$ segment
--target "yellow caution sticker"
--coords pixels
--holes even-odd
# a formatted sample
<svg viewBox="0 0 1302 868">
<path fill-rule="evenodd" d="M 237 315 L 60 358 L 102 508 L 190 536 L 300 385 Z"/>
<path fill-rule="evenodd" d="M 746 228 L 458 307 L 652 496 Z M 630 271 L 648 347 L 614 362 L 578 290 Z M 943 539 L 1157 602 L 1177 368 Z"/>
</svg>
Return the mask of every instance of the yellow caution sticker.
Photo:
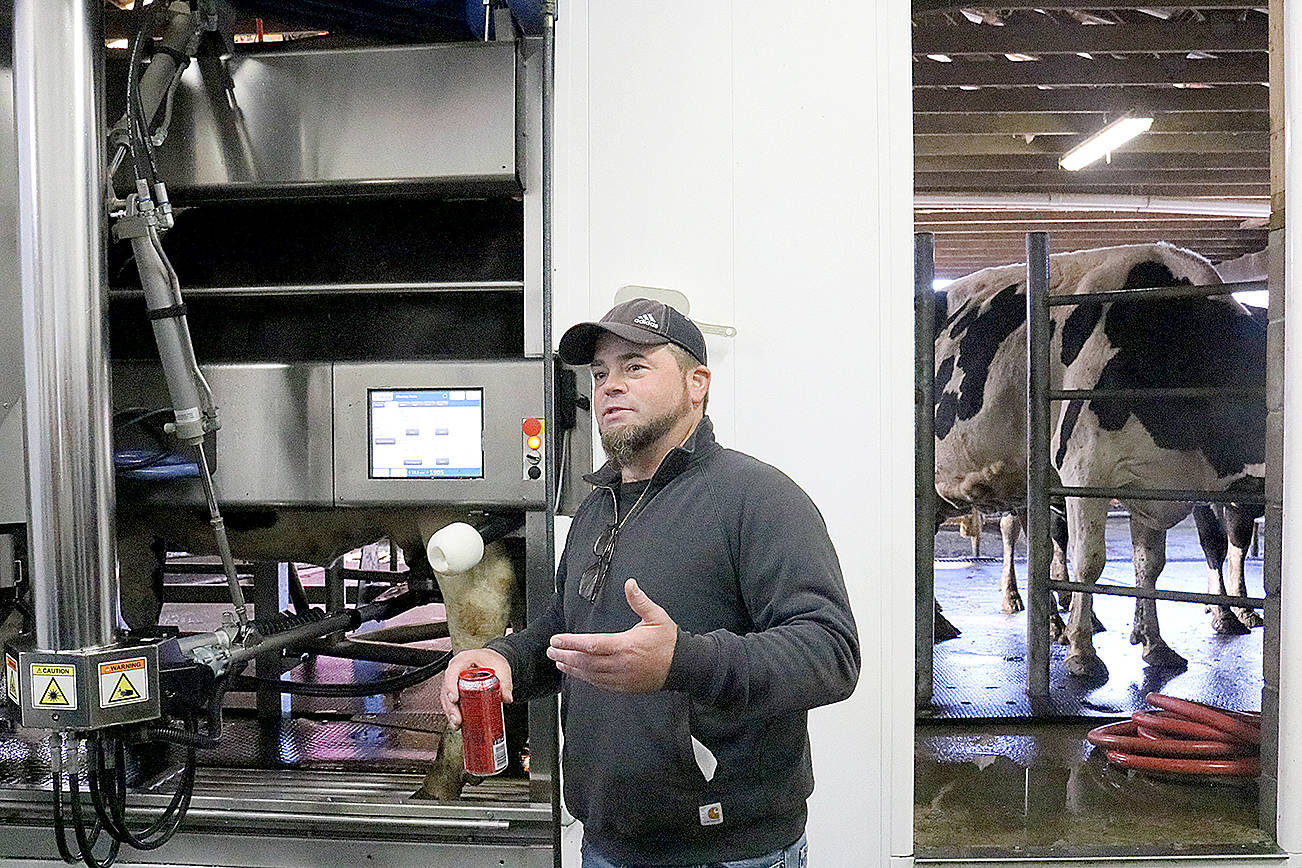
<svg viewBox="0 0 1302 868">
<path fill-rule="evenodd" d="M 105 708 L 145 701 L 149 698 L 148 693 L 148 666 L 146 657 L 139 657 L 98 664 L 100 707 Z"/>
<path fill-rule="evenodd" d="M 30 665 L 32 703 L 33 707 L 63 710 L 75 710 L 78 706 L 75 666 L 69 665 L 43 664 L 33 663 Z"/>
<path fill-rule="evenodd" d="M 6 680 L 7 694 L 10 701 L 19 705 L 19 669 L 17 660 L 11 655 L 6 654 Z"/>
</svg>

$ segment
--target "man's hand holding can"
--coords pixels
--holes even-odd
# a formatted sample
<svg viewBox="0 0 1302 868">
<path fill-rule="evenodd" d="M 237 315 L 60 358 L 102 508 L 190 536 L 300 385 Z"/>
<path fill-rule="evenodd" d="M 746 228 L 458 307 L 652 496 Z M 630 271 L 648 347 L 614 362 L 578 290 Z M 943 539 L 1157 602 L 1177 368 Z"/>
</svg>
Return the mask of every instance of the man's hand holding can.
<svg viewBox="0 0 1302 868">
<path fill-rule="evenodd" d="M 512 682 L 510 665 L 502 655 L 490 649 L 480 648 L 461 652 L 453 657 L 445 671 L 440 699 L 443 710 L 447 718 L 449 730 L 458 730 L 462 723 L 458 679 L 462 672 L 471 669 L 484 668 L 493 670 L 499 679 L 503 702 L 508 703 L 512 702 Z"/>
</svg>

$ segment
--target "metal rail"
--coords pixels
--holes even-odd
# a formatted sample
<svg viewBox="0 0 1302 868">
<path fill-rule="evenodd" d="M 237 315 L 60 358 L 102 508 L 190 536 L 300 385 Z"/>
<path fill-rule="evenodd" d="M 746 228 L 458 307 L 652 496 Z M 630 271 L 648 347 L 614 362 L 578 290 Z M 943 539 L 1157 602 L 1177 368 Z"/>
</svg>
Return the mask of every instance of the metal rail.
<svg viewBox="0 0 1302 868">
<path fill-rule="evenodd" d="M 1089 304 L 1100 304 L 1120 301 L 1149 300 L 1180 298 L 1202 298 L 1251 291 L 1262 291 L 1268 288 L 1267 281 L 1251 281 L 1247 282 L 1127 289 L 1049 296 L 1048 306 L 1071 306 Z M 1029 233 L 1028 237 L 1040 233 Z"/>
<path fill-rule="evenodd" d="M 1124 399 L 1135 400 L 1177 400 L 1214 398 L 1239 399 L 1260 397 L 1264 399 L 1266 392 L 1265 387 L 1231 387 L 1185 387 L 1118 389 L 1089 389 L 1049 390 L 1047 396 L 1050 401 Z"/>
<path fill-rule="evenodd" d="M 1261 608 L 1266 604 L 1264 599 L 1226 595 L 1191 592 L 1149 590 L 1142 588 L 1063 581 L 1048 581 L 1048 589 L 1069 592 L 1082 592 L 1147 599 L 1201 603 L 1205 604 Z"/>
<path fill-rule="evenodd" d="M 1049 501 L 1051 497 L 1080 497 L 1125 500 L 1258 504 L 1267 502 L 1263 494 L 1234 491 L 1053 485 L 1050 461 L 1051 431 L 1050 403 L 1057 401 L 1086 400 L 1170 401 L 1201 399 L 1248 400 L 1266 397 L 1265 387 L 1187 387 L 1120 389 L 1050 389 L 1051 306 L 1093 305 L 1116 302 L 1221 296 L 1236 292 L 1267 289 L 1266 281 L 1225 284 L 1157 287 L 1058 295 L 1049 295 L 1048 232 L 1036 232 L 1027 234 L 1027 342 L 1028 552 L 1027 691 L 1033 698 L 1047 697 L 1049 685 L 1049 637 L 1050 591 L 1112 595 L 1146 599 L 1248 607 L 1265 607 L 1264 599 L 1050 580 L 1052 545 L 1049 529 Z"/>
<path fill-rule="evenodd" d="M 934 596 L 935 525 L 937 498 L 935 487 L 935 414 L 934 391 L 935 349 L 934 233 L 916 233 L 915 238 L 914 287 L 915 340 L 915 703 L 918 708 L 929 707 L 933 694 Z"/>
<path fill-rule="evenodd" d="M 1125 500 L 1217 503 L 1266 504 L 1265 494 L 1235 491 L 1212 491 L 1185 489 L 1164 489 L 1080 486 L 1048 486 L 1047 491 L 1048 496 L 1064 496 Z"/>
<path fill-rule="evenodd" d="M 1027 530 L 1028 546 L 1027 585 L 1028 589 L 1027 636 L 1028 694 L 1034 697 L 1048 697 L 1050 645 L 1049 622 L 1053 604 L 1048 587 L 1052 556 L 1050 498 L 1050 408 L 1048 399 L 1050 360 L 1049 273 L 1049 237 L 1047 232 L 1033 232 L 1026 236 L 1027 272 L 1027 417 L 1028 495 Z"/>
</svg>

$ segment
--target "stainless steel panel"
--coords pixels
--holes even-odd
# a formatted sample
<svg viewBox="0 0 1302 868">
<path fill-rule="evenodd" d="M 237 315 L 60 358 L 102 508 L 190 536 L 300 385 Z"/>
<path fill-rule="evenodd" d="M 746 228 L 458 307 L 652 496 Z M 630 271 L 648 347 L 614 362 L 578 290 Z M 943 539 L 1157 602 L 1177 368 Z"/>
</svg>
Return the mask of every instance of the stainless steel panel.
<svg viewBox="0 0 1302 868">
<path fill-rule="evenodd" d="M 328 506 L 334 501 L 330 364 L 237 364 L 200 367 L 212 388 L 221 413 L 222 427 L 216 436 L 217 471 L 214 477 L 222 506 Z M 168 407 L 167 394 L 160 367 L 138 364 L 114 365 L 114 406 Z M 154 502 L 176 502 L 176 484 L 160 485 Z M 186 501 L 204 503 L 198 480 L 186 486 Z"/>
<path fill-rule="evenodd" d="M 521 42 L 522 60 L 519 71 L 519 115 L 521 119 L 518 142 L 520 177 L 524 190 L 524 354 L 529 357 L 541 357 L 543 353 L 543 166 L 543 131 L 541 97 L 543 74 L 542 39 L 530 38 Z"/>
<path fill-rule="evenodd" d="M 122 861 L 131 864 L 288 868 L 300 866 L 374 865 L 398 868 L 437 865 L 536 868 L 552 865 L 552 805 L 523 800 L 521 790 L 492 781 L 471 790 L 458 802 L 432 802 L 411 798 L 421 783 L 421 775 L 347 772 L 254 771 L 200 768 L 191 807 L 181 831 L 167 845 L 149 854 L 122 849 Z M 0 790 L 0 812 L 33 825 L 25 826 L 8 819 L 0 846 L 0 859 L 55 859 L 48 790 Z M 164 782 L 160 792 L 132 793 L 128 813 L 137 823 L 154 816 L 166 803 L 171 782 Z"/>
<path fill-rule="evenodd" d="M 100 0 L 18 0 L 14 8 L 14 114 L 18 157 L 19 237 L 30 520 L 30 566 L 34 592 L 37 646 L 46 651 L 104 646 L 114 640 L 117 598 L 113 522 L 114 477 L 112 469 L 106 334 L 107 299 L 104 244 L 102 123 L 100 102 L 102 40 Z"/>
<path fill-rule="evenodd" d="M 210 58 L 191 66 L 176 97 L 171 137 L 158 151 L 161 172 L 174 191 L 248 191 L 385 181 L 419 181 L 512 186 L 516 188 L 515 130 L 516 126 L 515 55 L 512 43 L 460 43 L 423 46 L 239 55 L 220 61 Z M 234 90 L 227 95 L 220 63 L 229 74 Z"/>
<path fill-rule="evenodd" d="M 24 442 L 24 422 L 23 403 L 21 397 L 0 399 L 0 524 L 12 524 L 25 523 L 28 515 L 27 504 L 26 464 Z M 21 348 L 0 347 L 0 356 L 6 356 L 9 349 L 15 349 L 17 355 L 21 356 Z M 12 363 L 21 380 L 21 359 Z M 8 358 L 0 358 L 0 372 L 11 362 Z M 17 388 L 23 388 L 20 381 Z"/>
<path fill-rule="evenodd" d="M 13 89 L 11 32 L 9 28 L 0 28 L 0 523 L 23 523 L 27 517 L 27 499 L 23 442 L 22 394 L 23 390 L 21 310 L 17 240 L 17 158 L 13 124 Z"/>
<path fill-rule="evenodd" d="M 468 505 L 538 507 L 544 502 L 544 481 L 521 478 L 521 420 L 541 417 L 543 413 L 541 361 L 514 360 L 502 362 L 433 362 L 336 364 L 334 385 L 335 479 L 336 502 L 340 505 L 393 505 L 417 503 L 452 502 Z M 482 388 L 484 401 L 484 477 L 480 479 L 370 479 L 368 389 L 446 389 Z"/>
<path fill-rule="evenodd" d="M 158 851 L 140 852 L 123 847 L 116 864 L 158 868 L 217 866 L 224 868 L 302 868 L 306 866 L 344 866 L 374 865 L 386 868 L 429 868 L 433 866 L 456 866 L 460 868 L 552 868 L 553 848 L 549 845 L 478 844 L 464 843 L 409 841 L 379 839 L 379 832 L 371 832 L 378 839 L 364 840 L 286 836 L 248 835 L 232 821 L 228 832 L 198 833 L 184 829 Z M 0 868 L 64 868 L 54 849 L 53 831 L 46 827 L 10 825 L 6 826 L 6 841 L 0 845 L 12 858 L 0 858 Z"/>
</svg>

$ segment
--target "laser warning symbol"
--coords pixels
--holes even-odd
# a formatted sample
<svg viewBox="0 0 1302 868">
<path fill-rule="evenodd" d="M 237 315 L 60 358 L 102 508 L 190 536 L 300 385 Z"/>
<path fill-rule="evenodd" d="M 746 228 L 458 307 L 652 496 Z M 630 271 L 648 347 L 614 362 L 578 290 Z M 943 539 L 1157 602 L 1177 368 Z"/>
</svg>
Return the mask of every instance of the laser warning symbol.
<svg viewBox="0 0 1302 868">
<path fill-rule="evenodd" d="M 148 697 L 148 666 L 146 658 L 140 657 L 99 664 L 98 670 L 100 702 L 100 707 L 105 708 L 145 701 Z"/>
<path fill-rule="evenodd" d="M 30 678 L 32 707 L 39 708 L 77 710 L 76 670 L 74 666 L 61 664 L 43 664 L 31 663 L 30 668 Z"/>
<path fill-rule="evenodd" d="M 69 703 L 68 699 L 60 688 L 56 679 L 51 678 L 38 705 L 47 706 L 58 706 L 67 707 Z"/>
</svg>

